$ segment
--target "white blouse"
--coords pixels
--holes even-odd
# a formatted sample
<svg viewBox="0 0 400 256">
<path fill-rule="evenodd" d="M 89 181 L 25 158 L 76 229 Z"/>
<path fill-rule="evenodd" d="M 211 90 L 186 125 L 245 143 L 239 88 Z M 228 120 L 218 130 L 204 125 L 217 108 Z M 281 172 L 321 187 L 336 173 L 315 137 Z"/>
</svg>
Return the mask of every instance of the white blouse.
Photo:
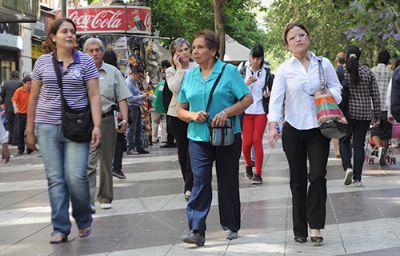
<svg viewBox="0 0 400 256">
<path fill-rule="evenodd" d="M 318 90 L 320 85 L 318 57 L 314 53 L 310 52 L 310 62 L 308 72 L 298 59 L 293 56 L 282 64 L 279 68 L 276 74 L 272 88 L 270 97 L 268 121 L 279 122 L 283 119 L 296 129 L 301 130 L 306 130 L 318 127 L 315 104 L 313 95 Z M 322 66 L 327 86 L 332 94 L 335 98 L 337 103 L 341 103 L 341 92 L 342 86 L 339 81 L 335 70 L 330 61 L 326 58 L 322 58 Z"/>
</svg>

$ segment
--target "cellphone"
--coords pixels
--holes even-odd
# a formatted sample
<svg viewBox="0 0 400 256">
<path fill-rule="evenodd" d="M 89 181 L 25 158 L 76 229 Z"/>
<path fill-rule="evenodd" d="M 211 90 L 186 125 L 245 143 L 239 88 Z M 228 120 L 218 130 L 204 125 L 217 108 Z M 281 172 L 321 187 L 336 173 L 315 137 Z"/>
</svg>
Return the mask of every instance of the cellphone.
<svg viewBox="0 0 400 256">
<path fill-rule="evenodd" d="M 115 127 L 117 130 L 121 129 L 122 125 L 121 127 L 120 122 L 124 121 L 123 120 L 122 115 L 120 112 L 116 111 L 114 111 L 114 117 Z"/>
</svg>

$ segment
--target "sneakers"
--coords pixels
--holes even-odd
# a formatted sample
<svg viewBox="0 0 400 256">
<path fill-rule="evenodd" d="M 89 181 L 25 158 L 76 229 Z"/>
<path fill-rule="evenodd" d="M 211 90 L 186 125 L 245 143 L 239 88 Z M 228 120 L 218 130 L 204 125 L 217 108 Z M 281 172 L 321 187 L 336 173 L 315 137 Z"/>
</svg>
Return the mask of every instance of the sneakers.
<svg viewBox="0 0 400 256">
<path fill-rule="evenodd" d="M 254 174 L 251 184 L 254 185 L 258 185 L 262 184 L 262 179 L 261 175 L 257 174 Z"/>
<path fill-rule="evenodd" d="M 229 230 L 225 230 L 225 235 L 227 240 L 231 240 L 239 238 L 238 237 L 238 232 L 236 231 L 237 232 L 227 229 Z"/>
<path fill-rule="evenodd" d="M 363 185 L 361 181 L 355 180 L 354 182 L 353 180 L 352 186 L 355 187 L 359 187 L 357 188 L 363 187 Z"/>
<path fill-rule="evenodd" d="M 101 209 L 111 209 L 112 208 L 112 204 L 110 203 L 101 203 L 100 206 Z"/>
<path fill-rule="evenodd" d="M 178 146 L 174 143 L 175 144 L 166 144 L 168 143 L 165 144 L 160 146 L 160 148 L 175 148 Z"/>
<path fill-rule="evenodd" d="M 346 171 L 344 181 L 344 185 L 347 185 L 345 186 L 352 184 L 353 172 L 354 171 L 350 168 L 347 168 Z"/>
<path fill-rule="evenodd" d="M 386 149 L 384 147 L 380 147 L 378 150 L 378 158 L 380 166 L 385 166 L 386 164 Z"/>
<path fill-rule="evenodd" d="M 132 150 L 129 150 L 125 153 L 128 155 L 139 155 L 139 152 L 137 152 L 131 149 Z"/>
<path fill-rule="evenodd" d="M 183 242 L 191 244 L 194 244 L 198 246 L 204 246 L 205 240 L 205 235 L 203 231 L 203 233 L 194 231 L 190 231 L 190 233 L 186 236 L 183 238 Z"/>
<path fill-rule="evenodd" d="M 246 166 L 246 170 L 245 173 L 246 177 L 250 180 L 254 177 L 253 176 L 252 166 Z"/>
<path fill-rule="evenodd" d="M 112 173 L 113 176 L 119 179 L 126 179 L 126 177 L 122 171 L 120 170 L 113 170 Z"/>
</svg>

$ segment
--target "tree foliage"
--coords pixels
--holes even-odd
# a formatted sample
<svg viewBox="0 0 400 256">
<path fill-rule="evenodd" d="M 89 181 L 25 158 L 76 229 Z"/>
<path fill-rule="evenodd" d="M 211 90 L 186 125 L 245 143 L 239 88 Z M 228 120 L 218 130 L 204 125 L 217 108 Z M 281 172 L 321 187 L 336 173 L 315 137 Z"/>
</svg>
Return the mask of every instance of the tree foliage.
<svg viewBox="0 0 400 256">
<path fill-rule="evenodd" d="M 340 1 L 290 0 L 277 0 L 268 9 L 267 13 L 268 41 L 270 54 L 276 58 L 282 60 L 287 54 L 284 45 L 282 35 L 285 25 L 290 22 L 295 21 L 299 21 L 307 25 L 310 30 L 312 38 L 311 48 L 316 54 L 325 56 L 333 60 L 337 52 L 341 51 L 348 45 L 353 44 L 363 48 L 362 61 L 371 65 L 375 65 L 377 52 L 383 48 L 387 49 L 395 56 L 400 56 L 400 28 L 399 19 L 400 3 L 396 0 L 366 0 Z"/>
</svg>

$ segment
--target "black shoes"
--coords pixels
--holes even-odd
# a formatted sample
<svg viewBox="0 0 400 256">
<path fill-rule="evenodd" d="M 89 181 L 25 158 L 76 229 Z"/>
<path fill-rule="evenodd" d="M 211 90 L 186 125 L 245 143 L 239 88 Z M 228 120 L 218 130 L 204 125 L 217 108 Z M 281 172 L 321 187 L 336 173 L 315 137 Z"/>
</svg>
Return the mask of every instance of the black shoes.
<svg viewBox="0 0 400 256">
<path fill-rule="evenodd" d="M 113 170 L 112 173 L 113 176 L 119 179 L 126 179 L 126 177 L 122 171 L 120 170 Z"/>
<path fill-rule="evenodd" d="M 312 244 L 317 246 L 322 244 L 323 242 L 323 237 L 321 236 L 311 236 L 310 239 L 312 243 Z"/>
<path fill-rule="evenodd" d="M 140 154 L 149 154 L 149 151 L 147 151 L 144 149 L 139 149 L 136 151 Z"/>
<path fill-rule="evenodd" d="M 205 242 L 205 236 L 204 232 L 193 231 L 189 231 L 191 232 L 186 236 L 183 238 L 183 242 L 191 244 L 194 244 L 198 246 L 204 246 Z"/>
<path fill-rule="evenodd" d="M 252 180 L 253 176 L 252 166 L 246 166 L 246 172 L 245 170 L 246 177 L 250 180 Z"/>
<path fill-rule="evenodd" d="M 175 143 L 173 144 L 165 144 L 160 146 L 160 148 L 176 148 L 177 147 Z"/>
<path fill-rule="evenodd" d="M 261 185 L 262 183 L 262 179 L 261 175 L 257 174 L 254 174 L 251 184 L 252 182 L 252 185 Z"/>
<path fill-rule="evenodd" d="M 307 238 L 302 236 L 295 236 L 294 238 L 295 242 L 299 243 L 303 243 L 307 242 Z"/>
</svg>

